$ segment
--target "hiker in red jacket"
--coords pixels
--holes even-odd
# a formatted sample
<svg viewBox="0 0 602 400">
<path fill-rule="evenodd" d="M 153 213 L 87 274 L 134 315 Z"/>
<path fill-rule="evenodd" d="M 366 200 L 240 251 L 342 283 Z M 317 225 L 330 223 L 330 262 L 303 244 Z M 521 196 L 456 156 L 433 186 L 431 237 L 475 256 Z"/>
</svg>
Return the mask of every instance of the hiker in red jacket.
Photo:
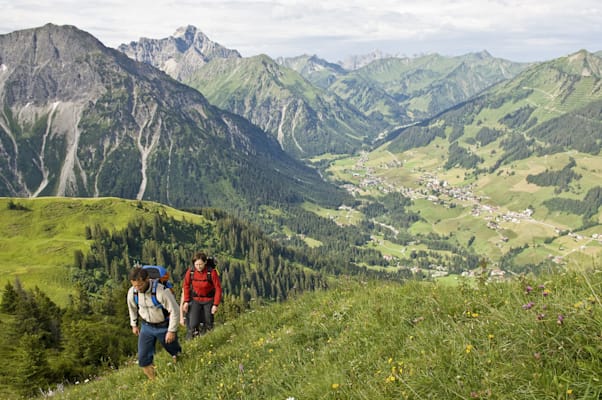
<svg viewBox="0 0 602 400">
<path fill-rule="evenodd" d="M 188 329 L 187 338 L 189 339 L 213 329 L 214 315 L 217 311 L 222 297 L 222 291 L 220 279 L 213 259 L 208 257 L 203 251 L 195 254 L 192 259 L 193 267 L 187 270 L 182 284 L 183 290 L 182 312 L 187 313 L 188 325 Z"/>
</svg>

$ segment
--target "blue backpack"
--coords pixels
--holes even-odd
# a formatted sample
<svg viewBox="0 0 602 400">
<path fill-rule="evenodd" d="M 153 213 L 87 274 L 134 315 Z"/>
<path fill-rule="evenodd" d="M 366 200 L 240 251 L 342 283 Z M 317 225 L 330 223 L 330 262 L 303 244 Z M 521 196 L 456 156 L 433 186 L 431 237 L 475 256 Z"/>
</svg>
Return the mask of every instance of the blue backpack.
<svg viewBox="0 0 602 400">
<path fill-rule="evenodd" d="M 147 270 L 150 278 L 151 278 L 151 293 L 153 304 L 158 308 L 162 308 L 164 313 L 168 312 L 158 300 L 156 296 L 157 290 L 157 285 L 160 283 L 166 288 L 171 290 L 173 292 L 174 285 L 169 279 L 170 275 L 166 268 L 162 266 L 150 265 L 145 265 L 141 267 Z M 134 300 L 137 306 L 138 304 L 138 291 L 134 288 Z"/>
</svg>

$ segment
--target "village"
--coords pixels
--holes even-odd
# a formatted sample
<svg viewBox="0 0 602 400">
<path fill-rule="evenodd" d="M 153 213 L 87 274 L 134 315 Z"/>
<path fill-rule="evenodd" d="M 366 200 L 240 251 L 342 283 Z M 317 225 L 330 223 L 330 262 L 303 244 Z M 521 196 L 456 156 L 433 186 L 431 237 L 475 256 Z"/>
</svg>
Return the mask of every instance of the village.
<svg viewBox="0 0 602 400">
<path fill-rule="evenodd" d="M 587 246 L 593 242 L 602 245 L 602 234 L 594 233 L 590 236 L 584 236 L 533 218 L 534 211 L 529 208 L 519 211 L 506 210 L 494 205 L 484 203 L 485 198 L 474 193 L 472 185 L 457 187 L 450 185 L 447 181 L 439 179 L 434 172 L 422 171 L 416 182 L 418 189 L 404 186 L 397 186 L 374 174 L 372 168 L 366 165 L 368 153 L 362 153 L 353 169 L 344 171 L 360 181 L 357 185 L 348 183 L 343 186 L 349 193 L 356 196 L 371 190 L 376 190 L 384 194 L 394 192 L 398 192 L 413 200 L 424 199 L 443 207 L 471 207 L 471 215 L 483 219 L 488 228 L 499 233 L 499 240 L 496 246 L 501 249 L 509 241 L 508 237 L 502 234 L 504 224 L 518 224 L 525 223 L 545 225 L 553 230 L 557 236 L 568 235 L 577 245 L 570 249 L 558 248 L 566 252 L 562 255 L 549 255 L 548 259 L 559 265 L 564 265 L 566 256 L 576 251 L 586 250 Z M 409 266 L 413 273 L 425 273 L 434 278 L 448 275 L 448 270 L 443 266 L 431 264 L 426 272 L 419 267 Z M 507 272 L 497 268 L 489 270 L 490 279 L 503 279 Z M 384 167 L 398 168 L 402 166 L 401 162 L 395 160 Z M 388 228 L 396 234 L 397 232 L 394 227 L 376 221 L 372 222 Z M 476 271 L 465 271 L 463 275 L 472 276 Z M 393 256 L 385 256 L 389 260 L 394 260 Z"/>
</svg>

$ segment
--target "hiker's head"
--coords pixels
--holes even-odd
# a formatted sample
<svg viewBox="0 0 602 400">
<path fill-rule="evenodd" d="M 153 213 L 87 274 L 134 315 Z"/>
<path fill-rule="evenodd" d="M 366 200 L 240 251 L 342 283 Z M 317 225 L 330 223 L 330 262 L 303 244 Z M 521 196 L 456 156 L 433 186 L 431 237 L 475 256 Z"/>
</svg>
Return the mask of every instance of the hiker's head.
<svg viewBox="0 0 602 400">
<path fill-rule="evenodd" d="M 207 255 L 203 252 L 198 252 L 193 256 L 192 261 L 193 265 L 198 269 L 203 269 L 207 261 Z"/>
<path fill-rule="evenodd" d="M 148 288 L 149 282 L 149 275 L 147 270 L 140 267 L 135 267 L 130 273 L 129 278 L 131 283 L 133 287 L 139 291 L 144 292 Z"/>
</svg>

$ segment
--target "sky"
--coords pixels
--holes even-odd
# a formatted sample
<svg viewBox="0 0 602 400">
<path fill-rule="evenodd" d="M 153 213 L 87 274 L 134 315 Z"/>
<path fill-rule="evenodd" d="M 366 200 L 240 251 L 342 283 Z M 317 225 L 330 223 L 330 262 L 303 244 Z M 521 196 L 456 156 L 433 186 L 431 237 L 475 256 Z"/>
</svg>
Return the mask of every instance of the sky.
<svg viewBox="0 0 602 400">
<path fill-rule="evenodd" d="M 91 34 L 107 46 L 117 48 L 120 44 L 138 40 L 142 37 L 160 39 L 172 36 L 179 27 L 192 25 L 222 46 L 239 51 L 244 58 L 264 53 L 273 58 L 314 55 L 332 62 L 345 61 L 349 56 L 366 54 L 377 51 L 390 55 L 411 57 L 431 53 L 454 56 L 487 50 L 492 56 L 520 62 L 545 61 L 568 55 L 582 49 L 593 52 L 602 51 L 602 1 L 596 0 L 319 0 L 103 0 L 0 0 L 0 34 L 37 27 L 47 24 L 72 25 Z"/>
</svg>

